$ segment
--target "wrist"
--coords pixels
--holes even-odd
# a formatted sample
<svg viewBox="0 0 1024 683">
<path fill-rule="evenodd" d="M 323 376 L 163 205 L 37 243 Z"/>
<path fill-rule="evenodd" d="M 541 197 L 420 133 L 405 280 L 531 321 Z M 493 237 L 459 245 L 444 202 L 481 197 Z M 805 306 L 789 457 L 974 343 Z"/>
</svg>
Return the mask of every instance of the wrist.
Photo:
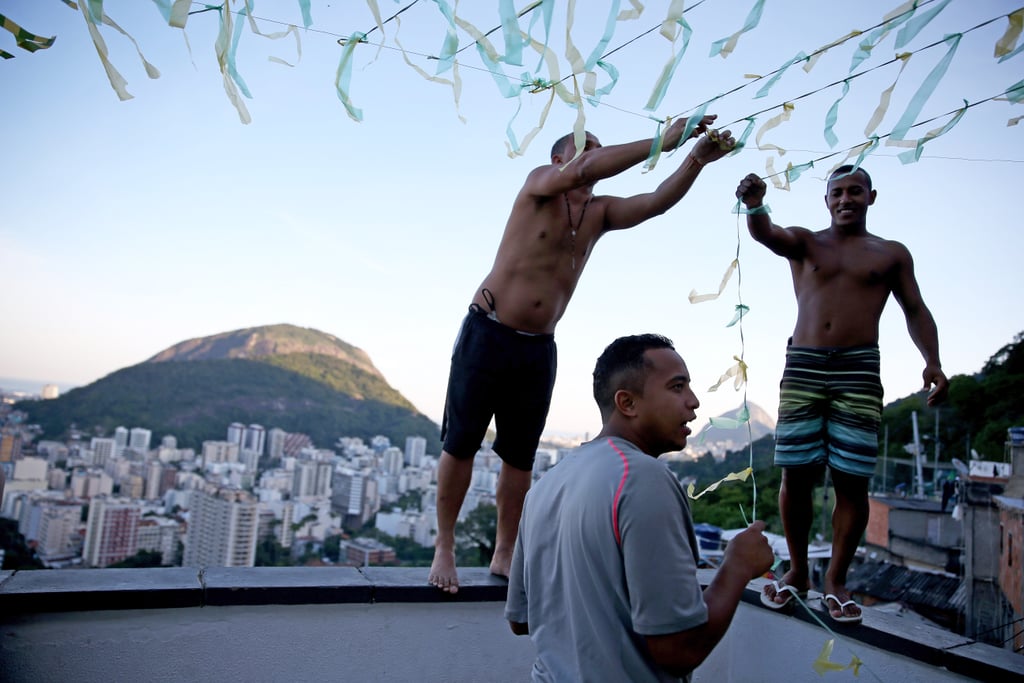
<svg viewBox="0 0 1024 683">
<path fill-rule="evenodd" d="M 688 158 L 692 164 L 697 166 L 699 169 L 703 169 L 707 162 L 703 161 L 699 159 L 692 153 L 688 154 Z"/>
</svg>

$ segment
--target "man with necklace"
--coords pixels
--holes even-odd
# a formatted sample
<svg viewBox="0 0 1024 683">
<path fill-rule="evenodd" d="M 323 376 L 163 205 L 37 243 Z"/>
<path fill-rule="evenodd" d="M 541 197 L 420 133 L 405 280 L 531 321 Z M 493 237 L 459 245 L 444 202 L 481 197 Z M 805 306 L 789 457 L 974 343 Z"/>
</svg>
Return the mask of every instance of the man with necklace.
<svg viewBox="0 0 1024 683">
<path fill-rule="evenodd" d="M 607 232 L 633 227 L 670 209 L 686 195 L 704 165 L 724 157 L 736 144 L 729 131 L 708 130 L 716 117 L 708 114 L 695 122 L 689 136 L 699 139 L 677 169 L 651 192 L 625 197 L 593 194 L 595 184 L 646 161 L 655 141 L 648 139 L 605 147 L 587 131 L 581 152 L 572 133 L 560 138 L 551 149 L 551 163 L 531 170 L 514 203 L 491 270 L 476 291 L 454 347 L 442 429 L 443 449 L 437 471 L 437 537 L 428 582 L 447 593 L 459 591 L 455 554 L 455 525 L 472 477 L 473 460 L 493 416 L 497 432 L 493 448 L 503 461 L 497 484 L 497 531 L 490 571 L 497 576 L 508 577 L 524 498 L 531 484 L 533 462 L 550 403 L 556 372 L 555 326 L 562 317 L 596 242 Z M 673 150 L 683 143 L 689 119 L 679 119 L 664 131 L 662 149 Z"/>
</svg>

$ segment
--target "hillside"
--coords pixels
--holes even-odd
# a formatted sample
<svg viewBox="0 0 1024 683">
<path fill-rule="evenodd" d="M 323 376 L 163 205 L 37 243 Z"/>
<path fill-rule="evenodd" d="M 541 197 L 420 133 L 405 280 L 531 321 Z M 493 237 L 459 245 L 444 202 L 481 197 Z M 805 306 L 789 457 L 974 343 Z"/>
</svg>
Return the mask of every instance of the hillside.
<svg viewBox="0 0 1024 683">
<path fill-rule="evenodd" d="M 98 431 L 109 434 L 116 426 L 151 428 L 156 440 L 166 434 L 175 435 L 182 447 L 200 448 L 202 440 L 223 439 L 231 422 L 254 423 L 309 435 L 318 447 L 331 447 L 339 436 L 371 437 L 381 433 L 400 445 L 407 436 L 420 435 L 434 441 L 440 435 L 438 426 L 417 411 L 409 401 L 387 383 L 365 352 L 320 331 L 287 325 L 273 325 L 230 332 L 182 342 L 158 353 L 146 362 L 119 371 L 51 401 L 26 401 L 17 405 L 52 438 L 60 435 L 73 425 L 90 435 Z"/>
</svg>

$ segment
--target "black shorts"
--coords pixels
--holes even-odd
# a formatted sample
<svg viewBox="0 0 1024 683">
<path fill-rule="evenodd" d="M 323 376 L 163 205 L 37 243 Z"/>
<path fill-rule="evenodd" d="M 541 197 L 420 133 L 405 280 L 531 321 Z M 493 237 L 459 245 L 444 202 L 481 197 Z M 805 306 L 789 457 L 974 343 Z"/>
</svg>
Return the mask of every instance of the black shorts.
<svg viewBox="0 0 1024 683">
<path fill-rule="evenodd" d="M 493 448 L 506 464 L 521 470 L 531 470 L 550 404 L 556 373 L 557 353 L 553 335 L 526 335 L 491 319 L 479 307 L 471 307 L 454 346 L 441 434 L 446 452 L 459 459 L 471 459 L 480 447 L 493 415 L 497 434 Z"/>
</svg>

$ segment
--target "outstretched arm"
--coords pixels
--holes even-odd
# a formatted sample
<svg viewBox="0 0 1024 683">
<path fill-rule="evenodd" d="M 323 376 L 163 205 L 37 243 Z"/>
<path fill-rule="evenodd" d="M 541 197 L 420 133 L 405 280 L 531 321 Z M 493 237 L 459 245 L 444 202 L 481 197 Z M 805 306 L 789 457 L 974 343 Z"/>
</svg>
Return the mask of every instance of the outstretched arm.
<svg viewBox="0 0 1024 683">
<path fill-rule="evenodd" d="M 647 159 L 654 139 L 647 139 L 616 145 L 588 147 L 577 157 L 555 155 L 552 164 L 540 167 L 531 172 L 524 186 L 525 193 L 537 197 L 551 197 L 617 175 Z M 674 149 L 684 142 L 681 138 L 689 119 L 682 119 L 675 122 L 666 130 L 663 140 L 664 149 Z M 702 134 L 715 119 L 715 114 L 703 117 L 691 134 L 691 138 Z"/>
<path fill-rule="evenodd" d="M 681 200 L 692 186 L 701 169 L 707 164 L 722 158 L 734 148 L 736 143 L 728 130 L 720 132 L 713 130 L 699 140 L 677 169 L 652 192 L 641 194 L 626 198 L 609 198 L 605 214 L 604 230 L 615 230 L 633 227 L 650 218 L 662 214 Z"/>
<path fill-rule="evenodd" d="M 930 311 L 924 302 L 914 272 L 913 258 L 903 244 L 893 243 L 898 251 L 898 270 L 893 289 L 894 296 L 904 312 L 909 333 L 912 340 L 921 353 L 926 365 L 922 375 L 924 384 L 923 388 L 930 391 L 927 400 L 928 405 L 935 405 L 944 401 L 948 392 L 948 381 L 941 368 L 937 326 Z"/>
<path fill-rule="evenodd" d="M 723 562 L 711 583 L 702 593 L 708 609 L 708 621 L 702 625 L 685 631 L 659 636 L 647 636 L 646 641 L 652 657 L 656 662 L 674 675 L 684 676 L 702 663 L 726 633 L 748 582 L 768 571 L 774 558 L 771 548 L 763 534 L 765 523 L 759 520 L 753 523 L 729 542 Z"/>
<path fill-rule="evenodd" d="M 735 195 L 751 211 L 747 215 L 747 226 L 752 237 L 780 256 L 788 258 L 799 258 L 803 252 L 803 242 L 796 232 L 781 227 L 773 223 L 766 210 L 757 210 L 763 208 L 766 191 L 766 184 L 757 174 L 751 173 L 742 180 L 737 188 Z"/>
</svg>

